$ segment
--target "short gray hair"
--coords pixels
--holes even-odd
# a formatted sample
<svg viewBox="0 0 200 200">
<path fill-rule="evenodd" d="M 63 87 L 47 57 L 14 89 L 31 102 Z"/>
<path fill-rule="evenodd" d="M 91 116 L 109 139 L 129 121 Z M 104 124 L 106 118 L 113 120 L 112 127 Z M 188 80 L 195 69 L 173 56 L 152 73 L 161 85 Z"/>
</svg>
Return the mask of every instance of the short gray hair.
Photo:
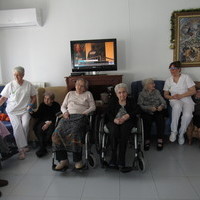
<svg viewBox="0 0 200 200">
<path fill-rule="evenodd" d="M 52 92 L 45 92 L 43 96 L 45 97 L 46 96 L 50 97 L 51 100 L 54 100 L 55 98 L 55 94 Z"/>
<path fill-rule="evenodd" d="M 115 93 L 117 93 L 119 89 L 120 88 L 124 88 L 128 94 L 128 88 L 126 84 L 124 83 L 120 83 L 116 85 L 114 89 L 115 91 Z"/>
<path fill-rule="evenodd" d="M 142 82 L 143 87 L 146 89 L 146 87 L 149 83 L 153 83 L 155 81 L 151 78 L 147 78 L 149 79 L 144 79 Z"/>
<path fill-rule="evenodd" d="M 76 83 L 80 81 L 83 81 L 85 85 L 85 89 L 88 90 L 89 84 L 87 80 L 83 78 L 78 78 L 75 83 L 75 87 L 76 85 Z"/>
<path fill-rule="evenodd" d="M 24 75 L 25 71 L 23 67 L 22 66 L 18 66 L 14 68 L 13 71 L 13 72 L 17 71 L 15 72 L 19 72 L 19 73 Z"/>
</svg>

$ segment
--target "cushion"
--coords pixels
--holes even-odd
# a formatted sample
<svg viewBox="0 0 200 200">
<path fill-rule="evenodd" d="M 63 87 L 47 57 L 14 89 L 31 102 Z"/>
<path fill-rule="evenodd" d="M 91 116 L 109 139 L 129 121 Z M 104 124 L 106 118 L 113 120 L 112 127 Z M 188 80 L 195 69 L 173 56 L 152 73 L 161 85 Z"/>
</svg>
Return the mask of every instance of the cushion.
<svg viewBox="0 0 200 200">
<path fill-rule="evenodd" d="M 6 109 L 5 111 L 6 107 L 6 102 L 4 102 L 0 107 L 0 113 L 6 113 Z M 0 94 L 2 90 L 3 90 L 4 86 L 2 84 L 0 87 Z M 0 96 L 1 96 L 2 95 L 0 95 Z"/>
</svg>

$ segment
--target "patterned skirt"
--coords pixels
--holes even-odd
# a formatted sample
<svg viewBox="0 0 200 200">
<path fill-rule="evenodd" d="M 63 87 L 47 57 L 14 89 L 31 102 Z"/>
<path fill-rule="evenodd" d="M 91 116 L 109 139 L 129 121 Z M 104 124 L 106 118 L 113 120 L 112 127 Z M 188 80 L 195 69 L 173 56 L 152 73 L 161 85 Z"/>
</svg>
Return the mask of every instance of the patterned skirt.
<svg viewBox="0 0 200 200">
<path fill-rule="evenodd" d="M 86 115 L 80 114 L 71 114 L 69 119 L 62 118 L 59 122 L 57 127 L 56 127 L 52 136 L 53 150 L 54 151 L 66 150 L 70 152 L 81 152 L 84 141 L 84 137 L 88 127 L 89 121 L 88 117 Z"/>
</svg>

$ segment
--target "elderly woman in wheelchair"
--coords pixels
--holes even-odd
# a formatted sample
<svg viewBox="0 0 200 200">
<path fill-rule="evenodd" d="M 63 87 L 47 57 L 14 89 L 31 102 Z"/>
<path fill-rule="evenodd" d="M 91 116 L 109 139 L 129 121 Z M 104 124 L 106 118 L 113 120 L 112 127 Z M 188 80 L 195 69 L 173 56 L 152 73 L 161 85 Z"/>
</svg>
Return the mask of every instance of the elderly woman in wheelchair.
<svg viewBox="0 0 200 200">
<path fill-rule="evenodd" d="M 84 137 L 88 127 L 89 122 L 88 115 L 91 112 L 95 110 L 95 103 L 91 92 L 87 91 L 88 87 L 88 82 L 83 79 L 78 79 L 75 84 L 75 91 L 70 91 L 66 96 L 61 107 L 61 110 L 63 114 L 63 118 L 59 122 L 52 136 L 53 148 L 54 152 L 55 152 L 58 163 L 53 169 L 57 171 L 63 171 L 67 169 L 69 165 L 68 154 L 67 152 L 73 152 L 73 160 L 75 163 L 75 169 L 81 169 L 85 166 L 82 161 L 82 148 L 84 141 Z"/>
<path fill-rule="evenodd" d="M 109 166 L 114 168 L 118 168 L 120 169 L 125 167 L 125 158 L 128 139 L 128 138 L 131 133 L 132 128 L 137 126 L 137 105 L 132 98 L 128 97 L 128 89 L 126 84 L 122 83 L 116 85 L 114 89 L 115 89 L 116 96 L 112 98 L 111 99 L 108 106 L 106 114 L 106 125 L 108 129 L 110 134 L 111 154 L 111 158 L 109 164 Z"/>
</svg>

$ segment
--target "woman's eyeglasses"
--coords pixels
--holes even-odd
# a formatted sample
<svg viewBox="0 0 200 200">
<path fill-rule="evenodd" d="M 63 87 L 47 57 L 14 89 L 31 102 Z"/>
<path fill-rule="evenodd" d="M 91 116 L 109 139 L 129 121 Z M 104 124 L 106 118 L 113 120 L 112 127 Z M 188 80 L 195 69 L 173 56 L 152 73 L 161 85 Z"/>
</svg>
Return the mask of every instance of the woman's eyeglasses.
<svg viewBox="0 0 200 200">
<path fill-rule="evenodd" d="M 168 69 L 173 70 L 180 69 L 176 67 L 175 67 L 171 67 Z"/>
</svg>

